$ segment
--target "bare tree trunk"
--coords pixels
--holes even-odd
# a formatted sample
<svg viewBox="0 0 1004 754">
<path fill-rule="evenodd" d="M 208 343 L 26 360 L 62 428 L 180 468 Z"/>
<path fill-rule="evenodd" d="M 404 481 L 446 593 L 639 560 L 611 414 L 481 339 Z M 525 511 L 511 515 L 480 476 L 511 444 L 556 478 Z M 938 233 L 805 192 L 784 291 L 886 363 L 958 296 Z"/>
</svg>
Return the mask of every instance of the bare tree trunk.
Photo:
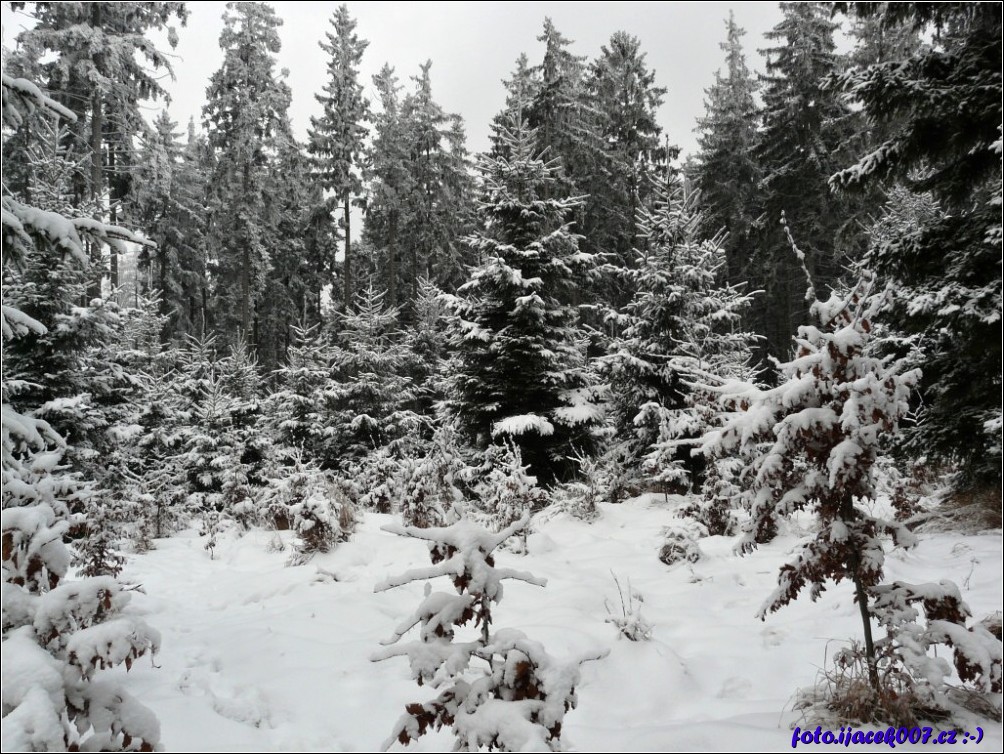
<svg viewBox="0 0 1004 754">
<path fill-rule="evenodd" d="M 95 88 L 91 95 L 90 144 L 91 151 L 90 174 L 90 197 L 94 205 L 94 219 L 102 220 L 100 209 L 97 203 L 100 197 L 103 177 L 102 164 L 102 142 L 103 120 L 101 93 Z M 103 273 L 102 244 L 94 242 L 90 246 L 91 255 L 90 259 L 91 263 L 90 278 L 87 291 L 88 299 L 100 298 Z M 101 28 L 101 3 L 94 3 L 91 7 L 91 27 Z M 94 59 L 95 66 L 100 66 L 99 59 Z"/>
<path fill-rule="evenodd" d="M 397 212 L 392 210 L 389 220 L 388 257 L 388 305 L 392 307 L 397 306 Z"/>
<path fill-rule="evenodd" d="M 91 154 L 90 177 L 90 198 L 94 204 L 93 213 L 96 220 L 102 220 L 100 209 L 98 205 L 101 193 L 102 177 L 102 105 L 99 93 L 95 91 L 91 98 L 91 125 L 90 142 Z M 90 264 L 91 262 L 90 279 L 88 285 L 88 299 L 100 298 L 103 275 L 103 265 L 102 244 L 93 241 L 90 247 L 91 253 Z"/>
<path fill-rule="evenodd" d="M 345 310 L 348 311 L 352 300 L 352 295 L 353 289 L 352 285 L 351 262 L 351 231 L 350 208 L 350 193 L 346 191 L 343 198 L 344 251 L 344 294 Z"/>
</svg>

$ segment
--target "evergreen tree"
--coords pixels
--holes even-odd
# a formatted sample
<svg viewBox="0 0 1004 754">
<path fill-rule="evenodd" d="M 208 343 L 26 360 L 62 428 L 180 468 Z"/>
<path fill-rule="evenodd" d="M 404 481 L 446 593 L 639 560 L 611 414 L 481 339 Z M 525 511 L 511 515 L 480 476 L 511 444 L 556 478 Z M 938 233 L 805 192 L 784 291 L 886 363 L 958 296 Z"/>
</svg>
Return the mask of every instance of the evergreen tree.
<svg viewBox="0 0 1004 754">
<path fill-rule="evenodd" d="M 747 66 L 741 40 L 746 32 L 736 24 L 731 12 L 726 22 L 727 38 L 721 46 L 726 55 L 726 75 L 716 71 L 714 85 L 705 91 L 705 115 L 698 120 L 700 150 L 693 173 L 696 187 L 701 193 L 703 221 L 702 231 L 707 238 L 726 229 L 727 235 L 723 242 L 727 252 L 726 279 L 733 284 L 745 281 L 748 265 L 753 254 L 752 232 L 757 206 L 756 197 L 759 169 L 752 153 L 757 139 L 756 108 L 757 80 Z"/>
<path fill-rule="evenodd" d="M 608 355 L 600 359 L 598 367 L 607 380 L 609 417 L 614 429 L 614 442 L 608 452 L 615 466 L 620 466 L 618 489 L 643 473 L 654 474 L 661 482 L 680 485 L 695 481 L 697 468 L 690 458 L 689 447 L 709 428 L 692 385 L 710 379 L 731 379 L 741 374 L 750 356 L 752 336 L 741 329 L 741 317 L 750 300 L 739 288 L 720 282 L 727 257 L 719 236 L 705 241 L 699 234 L 702 223 L 694 194 L 686 195 L 679 179 L 671 176 L 653 187 L 652 208 L 639 214 L 639 237 L 643 244 L 630 268 L 620 270 L 634 294 L 621 311 L 609 313 L 608 320 L 619 330 Z M 622 489 L 611 491 L 616 500 Z"/>
<path fill-rule="evenodd" d="M 341 468 L 396 440 L 416 434 L 420 419 L 414 411 L 415 398 L 413 385 L 405 373 L 408 363 L 408 354 L 404 337 L 399 325 L 399 309 L 385 306 L 385 294 L 370 286 L 357 294 L 353 308 L 334 314 L 337 319 L 331 352 L 330 380 L 322 392 L 325 441 L 325 449 L 322 464 L 325 468 Z"/>
<path fill-rule="evenodd" d="M 461 241 L 473 227 L 473 183 L 469 175 L 463 121 L 459 115 L 446 113 L 432 97 L 430 72 L 431 60 L 421 66 L 421 74 L 414 78 L 415 91 L 403 100 L 402 115 L 408 132 L 409 156 L 407 163 L 411 174 L 409 200 L 405 237 L 408 248 L 408 314 L 412 314 L 412 303 L 418 297 L 420 282 L 423 276 L 440 285 L 456 283 L 463 279 L 468 259 Z"/>
<path fill-rule="evenodd" d="M 66 444 L 47 422 L 18 411 L 9 402 L 23 385 L 4 372 L 0 436 L 3 487 L 2 536 L 4 671 L 12 670 L 17 683 L 4 683 L 3 739 L 5 748 L 23 750 L 76 751 L 84 747 L 116 752 L 134 748 L 153 749 L 159 742 L 159 724 L 152 713 L 111 680 L 94 681 L 98 669 L 124 664 L 128 670 L 136 658 L 159 650 L 160 635 L 141 620 L 120 614 L 130 595 L 113 576 L 67 580 L 72 555 L 63 541 L 72 523 L 70 509 L 85 499 L 88 485 L 59 464 Z M 4 187 L 2 199 L 2 236 L 5 273 L 30 257 L 43 257 L 53 263 L 65 255 L 79 264 L 88 263 L 83 239 L 99 243 L 142 242 L 136 234 L 87 219 L 74 219 L 25 204 Z M 2 75 L 2 117 L 4 137 L 38 112 L 72 121 L 75 116 L 26 80 Z M 27 335 L 46 337 L 47 326 L 9 301 L 7 285 L 1 319 L 5 368 L 10 342 Z"/>
<path fill-rule="evenodd" d="M 836 27 L 826 6 L 819 3 L 781 3 L 783 19 L 764 36 L 777 45 L 761 52 L 767 55 L 766 74 L 763 78 L 763 123 L 755 153 L 762 177 L 760 185 L 762 218 L 756 237 L 756 250 L 750 265 L 750 283 L 766 293 L 755 301 L 752 312 L 755 329 L 766 337 L 766 353 L 785 360 L 794 327 L 806 319 L 804 276 L 780 222 L 783 213 L 791 233 L 806 255 L 805 263 L 816 287 L 823 292 L 835 283 L 846 261 L 860 257 L 864 240 L 851 203 L 833 197 L 826 182 L 852 145 L 854 115 L 833 90 L 824 86 L 825 78 L 839 71 L 842 63 L 836 52 L 833 37 Z"/>
<path fill-rule="evenodd" d="M 569 49 L 571 42 L 556 29 L 550 18 L 545 18 L 543 33 L 536 38 L 546 46 L 542 63 L 533 69 L 533 74 L 540 80 L 532 90 L 526 117 L 529 127 L 537 129 L 537 150 L 549 159 L 559 159 L 562 167 L 556 191 L 559 195 L 576 195 L 586 193 L 596 170 L 604 148 L 598 132 L 597 114 L 590 102 L 586 82 L 586 57 L 573 55 Z"/>
<path fill-rule="evenodd" d="M 173 76 L 170 59 L 145 37 L 149 32 L 167 29 L 171 47 L 178 41 L 172 22 L 176 18 L 183 26 L 188 17 L 184 2 L 59 3 L 32 2 L 36 23 L 18 36 L 30 62 L 30 73 L 54 93 L 54 99 L 82 116 L 72 122 L 71 133 L 81 152 L 89 155 L 89 170 L 80 172 L 74 190 L 77 205 L 89 198 L 96 219 L 104 218 L 107 199 L 111 221 L 133 220 L 132 209 L 134 194 L 132 166 L 136 165 L 135 138 L 149 129 L 139 106 L 142 100 L 154 100 L 167 96 L 159 74 L 164 71 Z M 105 267 L 102 257 L 103 243 L 90 244 L 91 270 L 88 298 L 99 296 Z M 118 268 L 119 250 L 111 246 L 109 274 L 113 290 L 120 284 Z M 28 4 L 15 1 L 13 8 L 18 9 Z"/>
<path fill-rule="evenodd" d="M 678 149 L 664 146 L 656 116 L 667 90 L 655 85 L 655 72 L 648 68 L 638 39 L 624 32 L 616 32 L 601 50 L 601 54 L 590 66 L 587 83 L 599 119 L 598 128 L 600 138 L 605 147 L 603 160 L 587 189 L 589 194 L 585 210 L 584 236 L 589 239 L 589 249 L 612 254 L 614 264 L 631 264 L 633 249 L 638 246 L 636 218 L 646 199 L 651 177 L 664 170 L 666 161 L 676 156 Z"/>
<path fill-rule="evenodd" d="M 269 241 L 278 222 L 278 205 L 282 198 L 274 192 L 275 161 L 281 149 L 291 140 L 287 116 L 290 100 L 289 88 L 275 73 L 275 56 L 281 47 L 277 29 L 283 23 L 267 3 L 233 2 L 227 4 L 220 44 L 225 56 L 221 68 L 212 75 L 203 114 L 212 156 L 212 169 L 209 178 L 209 249 L 215 259 L 213 300 L 214 328 L 233 343 L 241 333 L 245 339 L 254 339 L 259 305 L 265 292 L 270 262 Z"/>
<path fill-rule="evenodd" d="M 832 83 L 860 104 L 869 124 L 885 133 L 885 139 L 831 179 L 834 186 L 848 190 L 871 187 L 877 179 L 897 179 L 920 195 L 910 200 L 896 199 L 899 221 L 884 220 L 889 231 L 877 235 L 868 257 L 868 264 L 899 291 L 881 317 L 903 333 L 919 339 L 924 375 L 921 387 L 925 408 L 920 421 L 909 433 L 909 445 L 919 454 L 960 464 L 962 488 L 986 487 L 998 502 L 1001 473 L 1001 221 L 1001 10 L 999 6 L 961 3 L 874 6 L 854 3 L 853 15 L 872 21 L 892 35 L 904 29 L 935 32 L 931 46 L 915 49 L 903 59 L 886 59 L 852 69 L 836 77 Z M 926 206 L 921 215 L 912 210 Z"/>
<path fill-rule="evenodd" d="M 320 340 L 319 325 L 293 325 L 293 341 L 288 351 L 286 363 L 274 373 L 276 387 L 267 400 L 267 411 L 279 445 L 292 450 L 302 450 L 310 460 L 323 458 L 325 444 L 335 432 L 335 428 L 326 426 L 320 394 L 327 387 L 330 377 L 330 348 Z"/>
<path fill-rule="evenodd" d="M 203 138 L 196 136 L 193 123 L 189 124 L 187 139 L 183 141 L 165 110 L 154 121 L 152 131 L 144 141 L 139 157 L 140 163 L 137 173 L 136 215 L 149 236 L 157 245 L 155 250 L 143 249 L 138 259 L 139 289 L 146 292 L 157 290 L 162 316 L 168 317 L 162 335 L 165 342 L 187 335 L 194 335 L 204 330 L 207 287 L 205 248 L 205 199 L 206 187 L 205 160 L 207 147 Z"/>
<path fill-rule="evenodd" d="M 380 99 L 381 109 L 374 119 L 375 135 L 368 160 L 370 188 L 370 197 L 367 204 L 365 233 L 372 246 L 382 257 L 377 266 L 387 291 L 388 306 L 398 307 L 402 260 L 402 234 L 409 210 L 407 200 L 413 189 L 412 176 L 408 163 L 409 155 L 407 127 L 403 115 L 399 84 L 393 68 L 385 64 L 374 80 Z"/>
<path fill-rule="evenodd" d="M 578 239 L 567 222 L 581 200 L 554 197 L 557 166 L 534 153 L 536 137 L 518 110 L 502 134 L 509 157 L 486 158 L 482 165 L 484 187 L 481 214 L 485 229 L 470 241 L 483 260 L 452 303 L 457 318 L 453 334 L 456 353 L 448 405 L 470 442 L 481 448 L 508 438 L 517 444 L 533 475 L 546 485 L 565 474 L 574 445 L 589 441 L 579 413 L 568 406 L 571 391 L 583 387 L 583 354 L 575 330 L 576 311 L 570 304 L 578 284 L 589 276 L 593 257 L 578 250 Z"/>
<path fill-rule="evenodd" d="M 368 43 L 355 34 L 356 22 L 349 15 L 347 5 L 341 4 L 330 20 L 332 30 L 326 32 L 320 48 L 329 56 L 327 67 L 328 77 L 322 94 L 314 96 L 323 108 L 321 117 L 312 117 L 308 136 L 309 150 L 314 160 L 315 173 L 322 188 L 333 195 L 334 202 L 342 210 L 343 254 L 343 302 L 347 308 L 353 300 L 355 292 L 352 270 L 351 205 L 353 196 L 358 196 L 362 190 L 360 171 L 367 129 L 364 124 L 370 117 L 369 104 L 359 78 L 359 66 Z"/>
</svg>

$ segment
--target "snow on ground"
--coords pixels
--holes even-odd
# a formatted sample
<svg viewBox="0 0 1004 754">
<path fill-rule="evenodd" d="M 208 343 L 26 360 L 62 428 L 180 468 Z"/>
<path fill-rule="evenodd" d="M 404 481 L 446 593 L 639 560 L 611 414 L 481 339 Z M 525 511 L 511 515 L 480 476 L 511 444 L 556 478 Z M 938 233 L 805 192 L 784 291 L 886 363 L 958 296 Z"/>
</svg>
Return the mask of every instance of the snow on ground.
<svg viewBox="0 0 1004 754">
<path fill-rule="evenodd" d="M 733 556 L 731 540 L 719 536 L 701 540 L 702 561 L 668 567 L 656 559 L 661 530 L 683 499 L 649 495 L 616 506 L 601 504 L 602 519 L 590 525 L 562 515 L 541 523 L 529 540 L 529 556 L 500 553 L 499 565 L 515 565 L 549 579 L 546 589 L 509 581 L 494 626 L 520 628 L 558 657 L 608 647 L 611 655 L 584 667 L 578 707 L 566 716 L 563 737 L 567 749 L 596 751 L 737 750 L 791 750 L 791 726 L 799 717 L 789 709 L 794 690 L 812 684 L 825 659 L 861 630 L 849 584 L 829 589 L 816 604 L 805 598 L 760 623 L 753 615 L 775 585 L 777 571 L 805 531 L 791 531 L 746 558 Z M 421 600 L 421 583 L 374 594 L 376 582 L 429 562 L 426 546 L 379 530 L 392 517 L 367 513 L 350 541 L 302 566 L 286 567 L 288 552 L 269 551 L 277 533 L 256 531 L 221 541 L 212 560 L 194 531 L 158 541 L 156 550 L 132 559 L 123 577 L 146 588 L 132 603 L 164 636 L 156 667 L 140 662 L 129 672 L 126 686 L 159 715 L 167 750 L 296 750 L 367 751 L 380 747 L 406 703 L 431 698 L 432 690 L 416 686 L 402 657 L 372 664 L 369 657 Z M 1001 535 L 996 532 L 979 535 L 927 535 L 916 550 L 891 554 L 887 577 L 917 582 L 954 579 L 978 618 L 1001 607 Z M 637 643 L 618 638 L 616 627 L 606 622 L 605 599 L 618 611 L 619 600 L 611 572 L 643 597 L 642 614 L 655 628 L 652 641 Z M 447 731 L 413 743 L 411 751 L 448 750 L 453 742 Z M 986 736 L 979 750 L 1001 750 L 1001 725 L 983 724 Z"/>
</svg>

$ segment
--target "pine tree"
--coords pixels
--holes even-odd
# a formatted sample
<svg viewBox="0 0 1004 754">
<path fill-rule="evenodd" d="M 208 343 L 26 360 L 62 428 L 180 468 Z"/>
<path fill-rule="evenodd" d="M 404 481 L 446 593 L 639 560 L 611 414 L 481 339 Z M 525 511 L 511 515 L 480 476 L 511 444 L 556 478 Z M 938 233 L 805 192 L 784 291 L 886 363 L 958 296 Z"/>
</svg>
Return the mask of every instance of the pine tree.
<svg viewBox="0 0 1004 754">
<path fill-rule="evenodd" d="M 874 6 L 850 3 L 854 16 L 874 21 L 891 34 L 902 33 L 903 28 L 935 32 L 931 46 L 915 49 L 903 59 L 887 59 L 850 69 L 831 82 L 859 103 L 870 125 L 886 133 L 885 139 L 831 178 L 832 185 L 847 190 L 867 189 L 880 179 L 897 179 L 919 195 L 908 203 L 928 207 L 921 216 L 896 201 L 905 212 L 892 233 L 880 233 L 868 254 L 868 264 L 899 291 L 880 318 L 921 343 L 924 378 L 921 388 L 925 409 L 918 425 L 909 431 L 909 443 L 916 453 L 960 465 L 959 487 L 991 489 L 991 508 L 998 508 L 1001 473 L 1001 224 L 1001 9 L 997 6 L 960 3 Z"/>
<path fill-rule="evenodd" d="M 325 33 L 326 40 L 320 43 L 321 48 L 329 57 L 327 66 L 328 77 L 322 94 L 314 96 L 323 108 L 321 117 L 311 117 L 311 127 L 308 132 L 309 151 L 313 157 L 315 173 L 323 189 L 331 194 L 342 212 L 341 225 L 344 243 L 343 272 L 343 302 L 347 308 L 353 300 L 355 292 L 352 270 L 351 205 L 353 195 L 358 196 L 362 190 L 360 171 L 364 150 L 364 142 L 368 131 L 364 124 L 370 117 L 369 105 L 359 78 L 359 66 L 368 43 L 355 34 L 356 22 L 349 15 L 347 5 L 341 4 L 330 20 L 332 30 Z"/>
<path fill-rule="evenodd" d="M 705 115 L 698 120 L 700 150 L 694 172 L 696 188 L 700 191 L 704 220 L 702 231 L 708 238 L 726 229 L 728 235 L 723 242 L 727 252 L 726 280 L 733 284 L 746 281 L 745 272 L 753 253 L 751 234 L 756 212 L 756 187 L 759 180 L 759 168 L 752 154 L 757 138 L 756 109 L 757 80 L 747 66 L 741 40 L 746 32 L 736 24 L 731 12 L 726 22 L 727 38 L 721 45 L 726 54 L 726 75 L 716 71 L 714 85 L 705 91 Z"/>
<path fill-rule="evenodd" d="M 278 196 L 269 189 L 273 186 L 272 168 L 280 150 L 291 140 L 287 116 L 290 100 L 290 89 L 275 73 L 275 57 L 281 45 L 277 29 L 283 23 L 267 3 L 229 2 L 219 43 L 225 54 L 221 68 L 212 75 L 203 114 L 214 164 L 209 177 L 209 246 L 215 258 L 213 302 L 215 329 L 233 343 L 239 334 L 253 340 L 258 308 L 265 291 L 270 262 L 269 239 L 278 222 Z"/>
<path fill-rule="evenodd" d="M 456 356 L 448 405 L 470 442 L 481 449 L 508 437 L 518 445 L 532 472 L 546 486 L 565 474 L 574 445 L 589 441 L 578 414 L 568 409 L 569 392 L 583 386 L 583 353 L 574 330 L 576 313 L 570 303 L 578 284 L 588 276 L 593 258 L 578 250 L 578 238 L 568 225 L 569 216 L 582 203 L 580 199 L 554 197 L 557 166 L 534 154 L 535 134 L 518 111 L 502 134 L 510 157 L 486 158 L 483 163 L 484 195 L 480 209 L 485 229 L 470 241 L 483 260 L 452 303 L 457 318 L 453 333 Z"/>
</svg>

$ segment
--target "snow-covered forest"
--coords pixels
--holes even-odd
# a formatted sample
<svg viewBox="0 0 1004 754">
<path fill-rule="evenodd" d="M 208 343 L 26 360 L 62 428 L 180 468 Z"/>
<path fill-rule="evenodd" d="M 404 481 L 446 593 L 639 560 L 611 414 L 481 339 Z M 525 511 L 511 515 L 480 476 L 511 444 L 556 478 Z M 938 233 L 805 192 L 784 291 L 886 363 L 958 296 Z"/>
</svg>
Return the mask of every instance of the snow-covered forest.
<svg viewBox="0 0 1004 754">
<path fill-rule="evenodd" d="M 781 3 L 776 26 L 752 43 L 731 13 L 720 28 L 717 71 L 696 116 L 696 149 L 682 150 L 659 118 L 674 101 L 636 35 L 614 30 L 598 51 L 582 49 L 548 18 L 503 82 L 504 106 L 489 123 L 470 123 L 439 104 L 432 61 L 363 76 L 370 34 L 349 6 L 318 7 L 317 38 L 297 41 L 326 73 L 303 139 L 290 120 L 293 82 L 279 64 L 284 3 L 228 2 L 222 22 L 220 67 L 205 71 L 202 116 L 178 124 L 166 109 L 170 81 L 188 62 L 171 52 L 190 27 L 186 2 L 11 2 L 5 10 L 3 65 L 2 746 L 4 751 L 314 750 L 780 750 L 882 730 L 889 745 L 964 742 L 1000 750 L 1002 691 L 1002 12 L 1000 3 Z M 486 151 L 468 148 L 468 131 L 491 133 Z"/>
</svg>

